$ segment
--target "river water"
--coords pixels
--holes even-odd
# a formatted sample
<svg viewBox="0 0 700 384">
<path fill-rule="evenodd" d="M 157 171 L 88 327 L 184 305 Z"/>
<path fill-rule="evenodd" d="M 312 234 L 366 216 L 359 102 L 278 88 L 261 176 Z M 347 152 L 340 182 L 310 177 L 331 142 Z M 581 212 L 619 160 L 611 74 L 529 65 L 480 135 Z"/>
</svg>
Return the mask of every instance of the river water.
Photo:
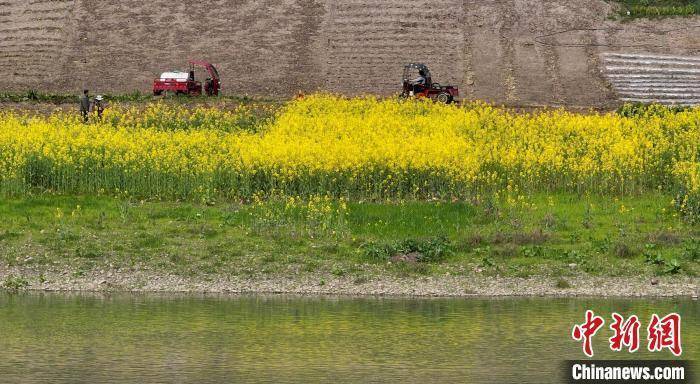
<svg viewBox="0 0 700 384">
<path fill-rule="evenodd" d="M 700 360 L 700 303 L 689 299 L 451 299 L 363 298 L 277 296 L 167 296 L 149 295 L 1 294 L 0 299 L 0 383 L 125 383 L 229 383 L 249 382 L 302 383 L 315 382 L 440 383 L 444 382 L 545 383 L 560 382 L 562 360 L 583 358 L 581 344 L 570 339 L 572 325 L 583 322 L 586 309 L 592 309 L 607 320 L 605 326 L 594 338 L 594 357 L 604 359 L 666 359 L 674 357 L 669 353 L 613 353 L 608 346 L 610 315 L 614 310 L 626 316 L 636 314 L 642 321 L 642 343 L 651 314 L 677 312 L 682 316 L 683 359 Z"/>
</svg>

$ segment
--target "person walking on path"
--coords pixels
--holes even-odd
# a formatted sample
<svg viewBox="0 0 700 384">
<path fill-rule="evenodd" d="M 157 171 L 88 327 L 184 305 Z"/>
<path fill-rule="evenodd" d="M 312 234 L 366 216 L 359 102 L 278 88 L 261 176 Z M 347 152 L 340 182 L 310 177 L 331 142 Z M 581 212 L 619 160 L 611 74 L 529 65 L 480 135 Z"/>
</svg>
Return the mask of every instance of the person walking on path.
<svg viewBox="0 0 700 384">
<path fill-rule="evenodd" d="M 80 97 L 80 112 L 84 123 L 88 123 L 88 119 L 90 110 L 90 105 L 89 92 L 86 88 Z"/>
</svg>

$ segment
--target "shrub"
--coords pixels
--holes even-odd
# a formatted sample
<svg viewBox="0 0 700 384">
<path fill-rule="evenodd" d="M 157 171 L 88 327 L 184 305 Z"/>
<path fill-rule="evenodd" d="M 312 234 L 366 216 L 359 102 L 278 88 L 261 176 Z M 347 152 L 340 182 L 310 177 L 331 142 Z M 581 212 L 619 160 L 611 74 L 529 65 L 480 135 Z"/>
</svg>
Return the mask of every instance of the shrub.
<svg viewBox="0 0 700 384">
<path fill-rule="evenodd" d="M 453 245 L 446 237 L 441 236 L 425 239 L 406 239 L 388 244 L 371 242 L 364 244 L 360 247 L 360 251 L 365 259 L 372 261 L 388 261 L 392 256 L 400 254 L 405 255 L 414 253 L 417 254 L 417 262 L 430 263 L 435 263 L 440 262 L 453 253 Z"/>
<path fill-rule="evenodd" d="M 555 285 L 557 288 L 562 289 L 567 289 L 572 288 L 572 285 L 566 280 L 562 278 L 558 279 Z"/>
<path fill-rule="evenodd" d="M 2 288 L 12 293 L 15 293 L 28 287 L 29 283 L 27 279 L 20 276 L 10 275 L 3 281 Z"/>
<path fill-rule="evenodd" d="M 681 270 L 681 266 L 678 260 L 677 259 L 673 259 L 666 263 L 666 267 L 663 271 L 664 274 L 678 274 Z"/>
</svg>

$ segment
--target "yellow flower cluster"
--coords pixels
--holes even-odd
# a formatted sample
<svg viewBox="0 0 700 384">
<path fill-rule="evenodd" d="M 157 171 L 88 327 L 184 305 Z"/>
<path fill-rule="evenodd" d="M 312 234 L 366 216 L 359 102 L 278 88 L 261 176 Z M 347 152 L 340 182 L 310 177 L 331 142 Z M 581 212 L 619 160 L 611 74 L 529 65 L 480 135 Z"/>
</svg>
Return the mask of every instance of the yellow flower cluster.
<svg viewBox="0 0 700 384">
<path fill-rule="evenodd" d="M 144 128 L 152 128 L 162 130 L 180 130 L 207 129 L 231 132 L 246 130 L 252 131 L 258 125 L 263 123 L 274 112 L 272 105 L 241 104 L 233 110 L 224 110 L 213 107 L 199 107 L 192 109 L 165 103 L 154 103 L 148 105 L 145 109 L 133 106 L 129 109 L 118 106 L 105 110 L 102 121 L 115 127 Z"/>
<path fill-rule="evenodd" d="M 189 198 L 200 194 L 244 198 L 261 194 L 280 193 L 289 196 L 331 195 L 352 198 L 460 198 L 477 193 L 570 191 L 582 193 L 632 194 L 660 188 L 700 191 L 700 109 L 665 115 L 651 114 L 627 118 L 614 114 L 575 114 L 560 110 L 529 114 L 513 113 L 486 105 L 447 106 L 428 102 L 351 98 L 317 95 L 288 103 L 273 119 L 255 120 L 256 112 L 250 109 L 231 111 L 164 106 L 158 103 L 144 110 L 113 108 L 106 111 L 102 121 L 84 125 L 73 115 L 58 114 L 48 117 L 33 117 L 10 113 L 0 114 L 0 189 L 18 194 L 31 189 L 64 193 L 120 193 L 156 198 Z"/>
</svg>

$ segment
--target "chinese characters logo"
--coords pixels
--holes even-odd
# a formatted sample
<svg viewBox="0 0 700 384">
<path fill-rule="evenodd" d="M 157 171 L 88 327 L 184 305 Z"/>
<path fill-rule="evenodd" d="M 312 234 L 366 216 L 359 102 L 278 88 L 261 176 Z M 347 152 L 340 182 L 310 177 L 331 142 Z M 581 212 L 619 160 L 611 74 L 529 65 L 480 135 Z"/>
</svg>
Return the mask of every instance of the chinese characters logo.
<svg viewBox="0 0 700 384">
<path fill-rule="evenodd" d="M 660 319 L 657 314 L 653 314 L 647 328 L 647 347 L 650 352 L 657 352 L 667 349 L 676 356 L 680 356 L 682 352 L 681 337 L 681 316 L 676 313 L 672 313 Z M 613 313 L 610 328 L 614 335 L 608 339 L 611 350 L 619 352 L 626 348 L 632 354 L 640 348 L 640 329 L 642 325 L 638 317 L 634 314 L 626 319 L 618 313 Z M 574 325 L 572 332 L 572 338 L 577 341 L 582 342 L 583 353 L 589 357 L 593 357 L 592 339 L 595 335 L 605 324 L 605 320 L 590 310 L 586 310 L 584 323 Z"/>
</svg>

